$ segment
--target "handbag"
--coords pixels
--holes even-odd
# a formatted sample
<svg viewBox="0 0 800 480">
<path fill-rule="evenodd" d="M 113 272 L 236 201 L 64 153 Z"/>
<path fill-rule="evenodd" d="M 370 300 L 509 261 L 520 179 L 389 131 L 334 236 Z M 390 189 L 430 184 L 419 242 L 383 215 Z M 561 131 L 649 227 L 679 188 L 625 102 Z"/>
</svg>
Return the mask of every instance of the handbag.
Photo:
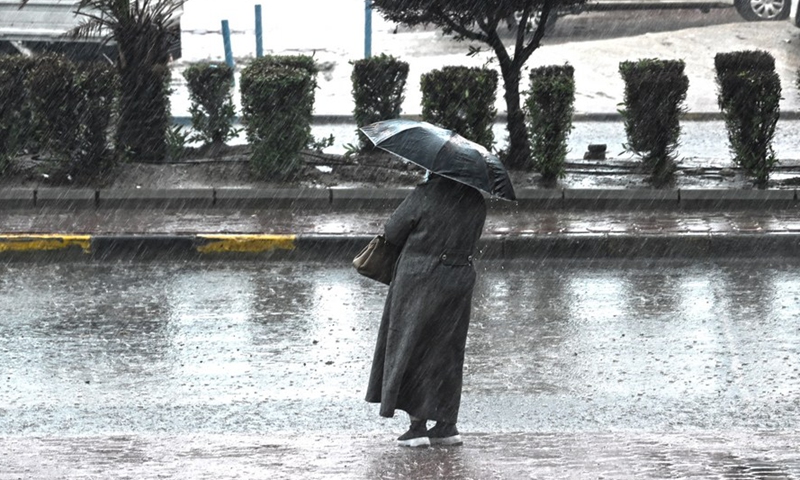
<svg viewBox="0 0 800 480">
<path fill-rule="evenodd" d="M 353 265 L 358 273 L 367 277 L 388 285 L 390 284 L 393 274 L 395 264 L 399 256 L 400 248 L 388 242 L 383 235 L 378 235 L 369 242 L 369 243 L 353 260 Z"/>
</svg>

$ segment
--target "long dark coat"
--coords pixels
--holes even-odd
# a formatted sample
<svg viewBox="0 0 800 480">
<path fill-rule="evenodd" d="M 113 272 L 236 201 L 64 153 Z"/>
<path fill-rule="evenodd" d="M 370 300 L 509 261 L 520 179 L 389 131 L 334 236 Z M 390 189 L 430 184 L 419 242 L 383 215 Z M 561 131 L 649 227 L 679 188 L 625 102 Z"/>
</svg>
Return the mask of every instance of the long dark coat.
<svg viewBox="0 0 800 480">
<path fill-rule="evenodd" d="M 476 277 L 472 256 L 483 229 L 486 215 L 485 200 L 477 190 L 442 177 L 435 177 L 427 182 L 417 186 L 390 217 L 384 228 L 387 241 L 403 246 L 386 299 L 378 336 L 366 398 L 368 402 L 381 403 L 380 415 L 391 418 L 397 408 L 417 418 L 456 423 L 460 404 L 465 346 L 471 311 L 471 300 Z"/>
</svg>

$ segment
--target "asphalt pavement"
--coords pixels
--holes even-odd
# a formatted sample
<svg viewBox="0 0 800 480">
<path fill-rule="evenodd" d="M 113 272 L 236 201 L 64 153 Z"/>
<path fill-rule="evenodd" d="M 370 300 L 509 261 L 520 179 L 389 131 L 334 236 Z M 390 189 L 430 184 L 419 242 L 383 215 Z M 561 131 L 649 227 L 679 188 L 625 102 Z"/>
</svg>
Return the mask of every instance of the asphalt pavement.
<svg viewBox="0 0 800 480">
<path fill-rule="evenodd" d="M 404 413 L 385 420 L 363 398 L 386 287 L 356 274 L 344 258 L 336 262 L 233 262 L 221 261 L 95 262 L 91 261 L 0 263 L 0 480 L 125 478 L 228 479 L 517 479 L 800 478 L 798 393 L 800 282 L 796 282 L 798 259 L 752 260 L 737 258 L 702 260 L 595 260 L 480 261 L 466 356 L 463 398 L 459 422 L 465 446 L 407 451 L 393 443 L 408 424 Z"/>
</svg>

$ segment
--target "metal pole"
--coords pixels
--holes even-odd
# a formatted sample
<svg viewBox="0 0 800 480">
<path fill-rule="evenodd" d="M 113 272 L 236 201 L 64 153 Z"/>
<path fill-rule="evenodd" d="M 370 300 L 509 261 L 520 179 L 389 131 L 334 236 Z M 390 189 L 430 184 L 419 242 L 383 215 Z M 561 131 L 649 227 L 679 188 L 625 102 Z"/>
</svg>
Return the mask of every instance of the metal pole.
<svg viewBox="0 0 800 480">
<path fill-rule="evenodd" d="M 372 11 L 371 0 L 365 0 L 365 33 L 364 56 L 366 58 L 370 58 L 372 54 Z"/>
<path fill-rule="evenodd" d="M 260 4 L 256 4 L 255 7 L 255 20 L 256 42 L 256 57 L 259 58 L 263 56 L 263 38 L 262 15 L 262 8 Z"/>
<path fill-rule="evenodd" d="M 234 64 L 231 45 L 231 37 L 229 25 L 228 20 L 222 20 L 222 31 L 224 46 L 225 55 L 225 59 L 226 63 L 229 67 L 234 68 Z"/>
</svg>

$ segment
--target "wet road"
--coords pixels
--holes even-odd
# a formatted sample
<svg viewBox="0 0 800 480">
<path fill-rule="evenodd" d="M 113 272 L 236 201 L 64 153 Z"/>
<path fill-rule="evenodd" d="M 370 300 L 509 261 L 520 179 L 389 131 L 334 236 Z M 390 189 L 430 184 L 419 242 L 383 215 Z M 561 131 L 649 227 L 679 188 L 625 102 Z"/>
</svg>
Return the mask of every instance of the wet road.
<svg viewBox="0 0 800 480">
<path fill-rule="evenodd" d="M 656 262 L 560 261 L 481 264 L 469 341 L 460 427 L 465 435 L 465 447 L 412 452 L 398 450 L 391 442 L 405 427 L 406 418 L 379 419 L 376 407 L 362 401 L 385 286 L 358 277 L 347 265 L 280 263 L 103 263 L 9 264 L 0 269 L 0 479 L 48 478 L 364 478 L 800 478 L 799 425 L 800 363 L 800 285 L 796 260 L 769 263 L 736 259 L 712 262 Z"/>
</svg>

